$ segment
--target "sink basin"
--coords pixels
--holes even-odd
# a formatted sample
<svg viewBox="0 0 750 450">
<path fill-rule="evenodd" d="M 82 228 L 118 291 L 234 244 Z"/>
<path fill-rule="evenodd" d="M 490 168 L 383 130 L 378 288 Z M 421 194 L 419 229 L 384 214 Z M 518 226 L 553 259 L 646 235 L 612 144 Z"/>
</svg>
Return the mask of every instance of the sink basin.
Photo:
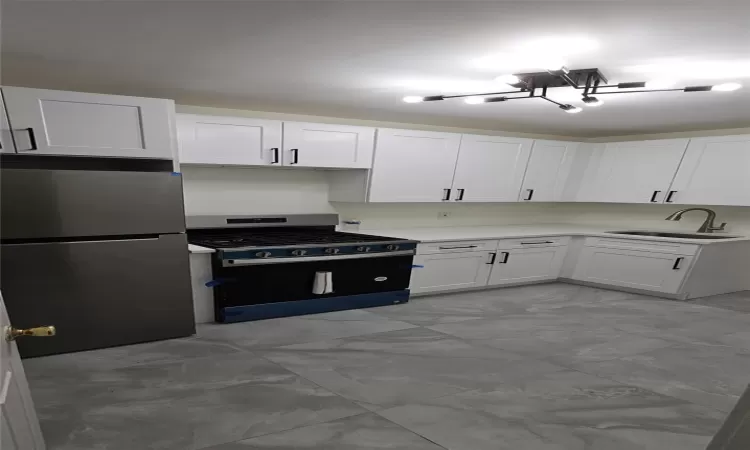
<svg viewBox="0 0 750 450">
<path fill-rule="evenodd" d="M 691 239 L 718 240 L 716 239 L 729 239 L 736 238 L 739 236 L 726 236 L 706 234 L 676 233 L 672 232 L 640 231 L 609 231 L 606 233 L 641 236 L 664 237 Z"/>
</svg>

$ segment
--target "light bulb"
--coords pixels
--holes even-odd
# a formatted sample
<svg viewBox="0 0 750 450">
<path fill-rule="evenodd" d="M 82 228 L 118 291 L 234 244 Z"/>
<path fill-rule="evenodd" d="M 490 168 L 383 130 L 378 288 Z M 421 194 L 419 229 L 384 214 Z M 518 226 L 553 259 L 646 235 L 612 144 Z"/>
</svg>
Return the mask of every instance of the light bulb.
<svg viewBox="0 0 750 450">
<path fill-rule="evenodd" d="M 464 99 L 464 102 L 471 105 L 480 104 L 485 102 L 485 99 L 482 97 L 476 96 L 472 96 Z"/>
<path fill-rule="evenodd" d="M 645 87 L 651 89 L 665 89 L 673 87 L 676 83 L 676 81 L 671 79 L 657 79 L 646 82 Z"/>
<path fill-rule="evenodd" d="M 734 82 L 728 82 L 730 83 L 726 83 L 715 85 L 711 87 L 711 91 L 732 91 L 740 89 L 742 86 L 741 84 Z"/>
<path fill-rule="evenodd" d="M 520 82 L 521 81 L 517 76 L 510 74 L 505 74 L 507 75 L 502 75 L 495 78 L 495 81 L 506 84 L 516 84 Z"/>
<path fill-rule="evenodd" d="M 424 101 L 424 97 L 418 96 L 405 96 L 404 98 L 403 96 L 403 101 L 407 103 L 419 103 Z"/>
</svg>

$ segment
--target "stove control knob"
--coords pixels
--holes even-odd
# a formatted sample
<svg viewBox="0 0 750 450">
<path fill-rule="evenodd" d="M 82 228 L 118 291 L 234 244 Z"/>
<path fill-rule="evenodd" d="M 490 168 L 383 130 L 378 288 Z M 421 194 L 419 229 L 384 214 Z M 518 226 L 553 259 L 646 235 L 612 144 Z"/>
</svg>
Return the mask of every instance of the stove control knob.
<svg viewBox="0 0 750 450">
<path fill-rule="evenodd" d="M 262 258 L 266 258 L 271 256 L 271 252 L 265 251 L 261 251 L 259 252 L 255 253 L 256 257 Z"/>
<path fill-rule="evenodd" d="M 338 248 L 327 248 L 326 250 L 325 248 L 325 253 L 332 254 L 336 254 L 340 252 L 340 249 Z"/>
<path fill-rule="evenodd" d="M 387 246 L 386 249 L 390 251 L 395 251 L 399 249 L 399 245 L 391 244 Z"/>
<path fill-rule="evenodd" d="M 357 251 L 360 252 L 369 252 L 371 249 L 371 247 L 367 246 L 359 246 L 358 248 L 357 246 Z"/>
<path fill-rule="evenodd" d="M 306 250 L 296 249 L 298 250 L 294 250 L 290 253 L 294 256 L 303 256 L 307 254 L 307 252 Z"/>
</svg>

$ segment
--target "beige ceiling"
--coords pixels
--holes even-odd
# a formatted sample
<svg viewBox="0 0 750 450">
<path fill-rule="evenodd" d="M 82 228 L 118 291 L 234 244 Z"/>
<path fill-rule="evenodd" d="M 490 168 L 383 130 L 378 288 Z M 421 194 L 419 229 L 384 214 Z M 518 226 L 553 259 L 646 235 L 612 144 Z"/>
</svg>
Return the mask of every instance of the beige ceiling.
<svg viewBox="0 0 750 450">
<path fill-rule="evenodd" d="M 175 98 L 180 103 L 370 119 L 579 136 L 601 136 L 750 126 L 750 1 L 522 1 L 335 1 L 52 1 L 4 0 L 2 6 L 2 78 L 3 84 Z M 573 115 L 539 99 L 471 106 L 459 101 L 407 104 L 400 100 L 405 94 L 425 95 L 484 89 L 504 90 L 493 78 L 501 73 L 540 70 L 541 59 L 561 58 L 570 68 L 599 67 L 613 82 L 676 78 L 681 86 L 739 80 L 746 88 L 730 93 L 713 92 L 610 95 L 603 106 Z M 554 89 L 549 96 L 581 105 L 568 89 Z M 488 67 L 482 57 L 503 54 Z"/>
</svg>

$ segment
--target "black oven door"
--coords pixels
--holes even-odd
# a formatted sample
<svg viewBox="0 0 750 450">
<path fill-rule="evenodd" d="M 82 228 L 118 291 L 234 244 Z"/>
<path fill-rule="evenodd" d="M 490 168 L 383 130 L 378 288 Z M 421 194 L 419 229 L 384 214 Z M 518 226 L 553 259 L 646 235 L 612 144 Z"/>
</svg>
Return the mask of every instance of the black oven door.
<svg viewBox="0 0 750 450">
<path fill-rule="evenodd" d="M 383 304 L 399 303 L 408 299 L 408 291 L 414 255 L 371 254 L 354 259 L 330 257 L 322 260 L 275 263 L 259 263 L 228 265 L 218 258 L 214 260 L 214 277 L 217 281 L 215 288 L 216 319 L 221 322 L 257 319 L 363 307 L 373 301 Z M 328 273 L 330 284 L 327 288 L 328 293 L 316 293 L 316 274 Z M 388 302 L 388 297 L 394 292 L 400 292 L 399 301 Z M 228 317 L 233 310 L 241 319 Z M 270 305 L 264 310 L 252 306 Z M 322 299 L 337 299 L 333 301 L 322 301 Z"/>
</svg>

